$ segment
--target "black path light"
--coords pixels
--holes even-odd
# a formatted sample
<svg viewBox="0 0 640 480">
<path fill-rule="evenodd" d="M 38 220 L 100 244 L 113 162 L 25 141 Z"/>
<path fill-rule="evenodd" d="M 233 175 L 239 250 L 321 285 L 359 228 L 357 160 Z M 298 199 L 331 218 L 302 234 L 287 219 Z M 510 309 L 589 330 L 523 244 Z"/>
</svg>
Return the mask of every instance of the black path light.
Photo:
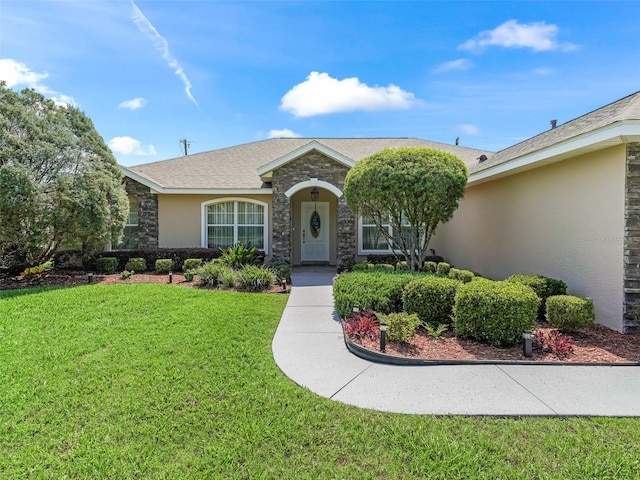
<svg viewBox="0 0 640 480">
<path fill-rule="evenodd" d="M 91 271 L 87 276 L 87 280 L 89 284 L 93 283 L 93 279 L 94 275 Z"/>
<path fill-rule="evenodd" d="M 386 349 L 386 335 L 388 326 L 385 322 L 380 322 L 380 351 L 385 353 Z"/>
<path fill-rule="evenodd" d="M 169 272 L 168 277 L 168 283 L 170 284 L 172 283 L 173 277 L 172 272 Z"/>
<path fill-rule="evenodd" d="M 354 304 L 352 308 L 352 311 L 354 315 L 359 313 L 360 311 L 360 306 L 358 304 Z"/>
<path fill-rule="evenodd" d="M 530 330 L 527 330 L 523 331 L 523 352 L 524 356 L 528 358 L 532 357 L 532 333 Z"/>
</svg>

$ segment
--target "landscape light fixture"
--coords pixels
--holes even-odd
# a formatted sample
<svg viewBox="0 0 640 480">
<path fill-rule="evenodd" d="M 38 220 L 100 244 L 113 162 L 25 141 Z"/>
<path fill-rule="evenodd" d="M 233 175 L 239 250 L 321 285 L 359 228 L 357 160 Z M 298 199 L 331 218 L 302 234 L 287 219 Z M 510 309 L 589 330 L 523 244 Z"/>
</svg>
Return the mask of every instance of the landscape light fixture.
<svg viewBox="0 0 640 480">
<path fill-rule="evenodd" d="M 523 331 L 523 352 L 524 356 L 528 358 L 532 357 L 532 333 L 530 330 L 527 330 Z"/>
<path fill-rule="evenodd" d="M 93 273 L 88 273 L 87 280 L 89 284 L 93 283 Z"/>
<path fill-rule="evenodd" d="M 384 353 L 386 350 L 386 337 L 387 329 L 388 327 L 386 323 L 382 322 L 380 322 L 380 351 Z"/>
<path fill-rule="evenodd" d="M 358 304 L 354 304 L 352 310 L 353 314 L 356 314 L 360 312 L 360 306 Z"/>
<path fill-rule="evenodd" d="M 168 277 L 168 283 L 170 284 L 172 283 L 173 277 L 172 272 L 169 272 Z"/>
</svg>

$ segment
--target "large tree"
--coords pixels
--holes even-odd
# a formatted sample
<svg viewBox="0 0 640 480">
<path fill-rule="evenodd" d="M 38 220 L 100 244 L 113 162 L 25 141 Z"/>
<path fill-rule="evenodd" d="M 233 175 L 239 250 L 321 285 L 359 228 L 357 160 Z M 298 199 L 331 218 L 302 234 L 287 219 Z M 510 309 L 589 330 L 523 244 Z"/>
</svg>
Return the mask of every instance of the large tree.
<svg viewBox="0 0 640 480">
<path fill-rule="evenodd" d="M 21 267 L 37 265 L 49 259 L 61 245 L 81 245 L 86 255 L 93 252 L 110 241 L 119 241 L 128 212 L 128 201 L 117 162 L 88 117 L 74 106 L 59 106 L 33 90 L 13 91 L 0 82 L 0 268 L 14 270 Z"/>
<path fill-rule="evenodd" d="M 438 225 L 451 219 L 460 199 L 464 196 L 468 175 L 466 166 L 458 157 L 443 151 L 419 147 L 407 147 L 395 149 L 386 149 L 359 161 L 348 173 L 345 183 L 345 198 L 350 208 L 375 224 L 379 233 L 394 251 L 400 251 L 405 258 L 410 269 L 415 271 L 422 270 L 428 250 L 428 245 Z"/>
</svg>

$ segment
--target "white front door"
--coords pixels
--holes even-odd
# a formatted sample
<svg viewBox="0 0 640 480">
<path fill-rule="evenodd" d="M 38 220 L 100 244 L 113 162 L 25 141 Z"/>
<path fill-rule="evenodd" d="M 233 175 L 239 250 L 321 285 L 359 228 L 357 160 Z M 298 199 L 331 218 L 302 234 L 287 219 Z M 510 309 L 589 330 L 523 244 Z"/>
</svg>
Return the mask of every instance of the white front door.
<svg viewBox="0 0 640 480">
<path fill-rule="evenodd" d="M 301 262 L 329 262 L 329 202 L 301 202 Z"/>
</svg>

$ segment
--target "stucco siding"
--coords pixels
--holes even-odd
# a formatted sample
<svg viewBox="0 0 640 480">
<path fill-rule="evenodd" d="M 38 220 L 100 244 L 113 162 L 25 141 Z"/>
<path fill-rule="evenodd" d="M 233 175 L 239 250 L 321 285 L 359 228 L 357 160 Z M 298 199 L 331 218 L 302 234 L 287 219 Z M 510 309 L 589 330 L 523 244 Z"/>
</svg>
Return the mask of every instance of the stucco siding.
<svg viewBox="0 0 640 480">
<path fill-rule="evenodd" d="M 564 280 L 569 285 L 569 293 L 594 298 L 597 322 L 622 331 L 623 301 L 623 251 L 625 188 L 625 146 L 617 146 L 554 164 L 478 185 L 469 185 L 465 197 L 451 222 L 441 226 L 430 246 L 458 267 L 477 271 L 490 278 L 503 279 L 514 273 L 536 273 Z"/>
<path fill-rule="evenodd" d="M 200 247 L 202 235 L 202 203 L 221 198 L 242 198 L 258 200 L 268 204 L 269 227 L 268 232 L 269 245 L 271 245 L 271 195 L 168 195 L 158 194 L 159 219 L 158 217 L 159 243 L 160 248 L 177 247 Z"/>
</svg>

